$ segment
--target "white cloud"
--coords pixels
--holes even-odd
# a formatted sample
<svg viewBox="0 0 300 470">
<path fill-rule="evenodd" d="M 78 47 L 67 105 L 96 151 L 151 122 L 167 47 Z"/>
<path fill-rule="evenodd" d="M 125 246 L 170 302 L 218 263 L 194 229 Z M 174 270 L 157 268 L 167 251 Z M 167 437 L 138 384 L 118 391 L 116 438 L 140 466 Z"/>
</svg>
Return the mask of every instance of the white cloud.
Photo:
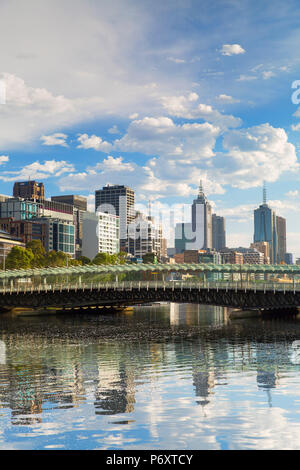
<svg viewBox="0 0 300 470">
<path fill-rule="evenodd" d="M 113 134 L 120 134 L 120 132 L 117 126 L 118 125 L 113 125 L 108 131 L 108 133 Z"/>
<path fill-rule="evenodd" d="M 275 76 L 275 73 L 271 71 L 263 71 L 262 74 L 263 79 L 265 79 L 265 80 Z"/>
<path fill-rule="evenodd" d="M 297 131 L 300 130 L 300 123 L 299 123 L 295 125 L 293 124 L 292 123 L 291 128 L 293 131 Z"/>
<path fill-rule="evenodd" d="M 138 118 L 139 116 L 139 114 L 137 113 L 131 113 L 133 114 L 129 115 L 129 119 L 134 120 Z"/>
<path fill-rule="evenodd" d="M 288 197 L 295 197 L 299 196 L 299 191 L 297 190 L 292 190 L 288 191 L 285 195 Z"/>
<path fill-rule="evenodd" d="M 207 122 L 201 124 L 197 123 L 187 123 L 180 125 L 175 124 L 171 118 L 162 116 L 157 118 L 151 117 L 146 117 L 140 120 L 136 120 L 130 123 L 127 134 L 120 139 L 115 141 L 114 146 L 117 150 L 128 152 L 139 152 L 148 155 L 172 156 L 177 158 L 193 160 L 205 159 L 210 158 L 213 154 L 213 148 L 217 137 L 220 133 L 219 128 Z"/>
<path fill-rule="evenodd" d="M 263 180 L 273 182 L 277 180 L 283 172 L 298 172 L 299 166 L 294 145 L 288 142 L 287 135 L 283 128 L 275 128 L 266 123 L 246 129 L 234 130 L 230 130 L 224 135 L 223 144 L 223 148 L 227 153 L 221 153 L 216 155 L 215 162 L 215 170 L 218 174 L 218 181 L 231 183 L 233 186 L 241 188 L 258 186 L 262 184 Z"/>
<path fill-rule="evenodd" d="M 66 134 L 60 133 L 56 133 L 51 135 L 45 136 L 45 135 L 40 138 L 41 141 L 42 139 L 43 144 L 41 145 L 52 146 L 57 146 L 55 145 L 61 146 L 68 147 L 66 140 L 68 136 Z"/>
<path fill-rule="evenodd" d="M 168 57 L 167 60 L 171 62 L 173 62 L 177 64 L 181 64 L 187 62 L 183 59 L 171 57 Z"/>
<path fill-rule="evenodd" d="M 231 55 L 244 54 L 246 51 L 238 44 L 225 44 L 222 46 L 221 53 L 222 55 L 231 56 Z"/>
<path fill-rule="evenodd" d="M 99 106 L 102 102 L 100 98 L 83 98 L 69 99 L 62 95 L 55 95 L 44 88 L 36 88 L 29 86 L 23 79 L 11 74 L 6 73 L 2 74 L 6 87 L 6 104 L 0 107 L 0 146 L 3 148 L 14 148 L 31 142 L 37 138 L 42 134 L 46 142 L 50 142 L 51 135 L 47 132 L 54 130 L 58 127 L 65 127 L 97 115 Z"/>
<path fill-rule="evenodd" d="M 235 100 L 232 96 L 224 94 L 221 94 L 216 97 L 217 100 L 223 103 L 229 103 L 227 104 L 236 103 L 240 102 L 240 100 L 236 99 Z"/>
<path fill-rule="evenodd" d="M 184 197 L 194 194 L 200 178 L 206 181 L 209 193 L 224 194 L 224 184 L 243 189 L 262 185 L 263 180 L 274 182 L 285 172 L 297 172 L 299 167 L 294 146 L 288 142 L 286 133 L 283 129 L 271 127 L 268 123 L 246 129 L 230 130 L 223 134 L 223 151 L 215 151 L 216 140 L 221 134 L 220 129 L 209 123 L 193 123 L 175 124 L 171 118 L 162 116 L 157 118 L 147 117 L 130 123 L 127 133 L 120 139 L 115 140 L 112 146 L 113 151 L 142 153 L 151 156 L 147 163 L 143 166 L 133 162 L 125 162 L 122 157 L 109 156 L 101 162 L 81 173 L 75 173 L 62 179 L 59 184 L 65 189 L 77 188 L 89 190 L 92 184 L 115 184 L 117 180 L 121 184 L 130 184 L 144 197 L 150 194 L 155 198 L 180 195 Z M 249 216 L 245 213 L 236 215 L 236 220 L 242 221 Z M 93 141 L 102 143 L 99 137 L 94 136 Z"/>
<path fill-rule="evenodd" d="M 231 115 L 225 115 L 212 108 L 212 106 L 201 103 L 197 103 L 198 99 L 198 95 L 195 93 L 191 93 L 186 96 L 166 96 L 161 98 L 161 101 L 164 107 L 170 116 L 172 116 L 189 119 L 202 119 L 213 124 L 218 126 L 224 130 L 231 127 L 236 127 L 240 126 L 242 122 L 240 118 L 237 118 Z"/>
<path fill-rule="evenodd" d="M 101 162 L 97 164 L 93 167 L 91 169 L 92 171 L 101 170 L 108 172 L 112 172 L 116 171 L 117 172 L 121 172 L 125 171 L 128 172 L 132 172 L 134 171 L 136 166 L 132 163 L 127 163 L 123 162 L 123 158 L 121 157 L 117 157 L 115 158 L 111 156 L 109 156 Z"/>
<path fill-rule="evenodd" d="M 60 161 L 50 160 L 43 163 L 37 161 L 31 164 L 25 166 L 19 171 L 5 171 L 0 174 L 0 179 L 6 182 L 14 181 L 18 180 L 39 179 L 45 179 L 51 177 L 59 177 L 66 173 L 74 171 L 74 165 L 64 161 Z"/>
<path fill-rule="evenodd" d="M 248 75 L 242 74 L 235 80 L 240 81 L 249 81 L 256 80 L 257 78 L 257 76 L 252 75 Z"/>
<path fill-rule="evenodd" d="M 235 222 L 236 223 L 242 223 L 249 222 L 253 217 L 253 211 L 255 208 L 254 204 L 243 204 L 229 208 L 226 208 L 218 209 L 218 212 L 222 213 L 222 216 L 226 217 L 226 220 L 230 220 Z"/>
<path fill-rule="evenodd" d="M 89 137 L 88 134 L 80 134 L 77 140 L 81 143 L 77 147 L 77 148 L 88 149 L 94 149 L 94 150 L 103 152 L 108 153 L 112 148 L 112 144 L 108 142 L 104 141 L 99 137 L 95 135 L 93 135 Z"/>
<path fill-rule="evenodd" d="M 3 155 L 1 156 L 0 157 L 0 165 L 2 165 L 8 162 L 9 160 L 9 156 Z"/>
</svg>

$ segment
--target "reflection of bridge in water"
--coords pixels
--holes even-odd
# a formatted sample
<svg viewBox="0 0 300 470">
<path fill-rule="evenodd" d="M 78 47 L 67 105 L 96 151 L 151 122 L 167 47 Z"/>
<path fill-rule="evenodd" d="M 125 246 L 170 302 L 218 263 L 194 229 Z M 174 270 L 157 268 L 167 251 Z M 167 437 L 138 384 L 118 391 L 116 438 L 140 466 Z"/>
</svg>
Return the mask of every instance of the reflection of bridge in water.
<svg viewBox="0 0 300 470">
<path fill-rule="evenodd" d="M 19 307 L 40 308 L 49 307 L 66 308 L 96 306 L 123 306 L 146 303 L 159 302 L 194 303 L 239 308 L 268 309 L 285 308 L 293 308 L 300 305 L 300 267 L 296 265 L 225 265 L 203 264 L 144 264 L 138 265 L 127 264 L 123 265 L 99 265 L 75 266 L 68 268 L 48 268 L 0 272 L 0 307 Z"/>
</svg>

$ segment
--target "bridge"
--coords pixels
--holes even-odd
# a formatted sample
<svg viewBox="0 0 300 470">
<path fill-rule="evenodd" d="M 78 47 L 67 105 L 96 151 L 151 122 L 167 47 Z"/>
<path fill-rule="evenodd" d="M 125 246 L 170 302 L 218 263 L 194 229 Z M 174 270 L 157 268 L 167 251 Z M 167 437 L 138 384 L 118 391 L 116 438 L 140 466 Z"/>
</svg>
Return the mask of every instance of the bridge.
<svg viewBox="0 0 300 470">
<path fill-rule="evenodd" d="M 197 303 L 244 309 L 281 309 L 300 307 L 300 266 L 294 265 L 227 265 L 183 263 L 181 264 L 135 264 L 113 265 L 92 265 L 21 270 L 0 271 L 0 307 L 10 308 L 23 307 L 38 309 L 48 307 L 60 308 L 117 306 L 121 307 L 138 304 L 157 302 Z"/>
</svg>

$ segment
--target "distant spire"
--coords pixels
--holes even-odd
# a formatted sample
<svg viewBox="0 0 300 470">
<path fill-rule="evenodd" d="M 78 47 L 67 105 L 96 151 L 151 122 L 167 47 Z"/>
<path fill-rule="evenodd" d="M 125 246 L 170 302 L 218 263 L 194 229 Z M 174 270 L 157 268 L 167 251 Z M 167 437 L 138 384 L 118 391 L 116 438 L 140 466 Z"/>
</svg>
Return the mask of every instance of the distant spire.
<svg viewBox="0 0 300 470">
<path fill-rule="evenodd" d="M 200 180 L 199 191 L 199 196 L 203 195 L 203 187 L 202 180 Z"/>
<path fill-rule="evenodd" d="M 267 198 L 266 183 L 264 179 L 263 184 L 263 204 L 267 204 Z"/>
</svg>

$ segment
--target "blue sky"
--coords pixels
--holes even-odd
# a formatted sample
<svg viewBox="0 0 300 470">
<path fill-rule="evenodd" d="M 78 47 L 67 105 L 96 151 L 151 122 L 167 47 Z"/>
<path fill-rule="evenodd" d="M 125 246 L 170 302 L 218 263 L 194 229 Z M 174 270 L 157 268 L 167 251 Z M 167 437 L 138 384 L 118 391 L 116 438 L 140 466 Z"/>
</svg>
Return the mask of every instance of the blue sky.
<svg viewBox="0 0 300 470">
<path fill-rule="evenodd" d="M 0 0 L 0 27 L 1 59 L 0 92 L 5 88 L 5 104 L 0 104 L 0 194 L 12 194 L 13 181 L 31 178 L 45 183 L 47 196 L 72 193 L 86 195 L 92 209 L 94 191 L 106 184 L 127 184 L 135 190 L 137 202 L 146 206 L 149 200 L 166 214 L 169 208 L 191 203 L 197 192 L 199 180 L 203 180 L 204 189 L 218 214 L 226 217 L 228 246 L 249 246 L 253 236 L 253 210 L 262 201 L 262 183 L 266 180 L 269 202 L 276 212 L 287 219 L 287 249 L 300 257 L 299 236 L 300 232 L 299 153 L 300 107 L 291 101 L 293 81 L 300 80 L 300 4 L 295 1 L 280 2 L 177 0 L 161 2 L 129 0 L 96 1 L 86 0 L 27 0 Z"/>
</svg>

